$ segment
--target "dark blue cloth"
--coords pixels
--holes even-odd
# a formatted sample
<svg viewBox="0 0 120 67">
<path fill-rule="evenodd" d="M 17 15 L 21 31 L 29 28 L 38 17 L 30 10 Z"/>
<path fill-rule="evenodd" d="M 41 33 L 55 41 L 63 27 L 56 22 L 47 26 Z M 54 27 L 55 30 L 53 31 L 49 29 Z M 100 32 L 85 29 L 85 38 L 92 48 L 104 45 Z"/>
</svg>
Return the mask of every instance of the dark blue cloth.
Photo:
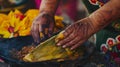
<svg viewBox="0 0 120 67">
<path fill-rule="evenodd" d="M 17 50 L 21 50 L 22 48 L 22 47 L 30 45 L 32 45 L 33 41 L 33 40 L 32 36 L 27 36 L 23 37 L 19 37 L 7 39 L 0 39 L 0 57 L 6 61 L 9 62 L 14 63 L 18 63 L 22 62 L 18 60 L 14 58 L 13 57 L 11 52 L 13 49 Z"/>
</svg>

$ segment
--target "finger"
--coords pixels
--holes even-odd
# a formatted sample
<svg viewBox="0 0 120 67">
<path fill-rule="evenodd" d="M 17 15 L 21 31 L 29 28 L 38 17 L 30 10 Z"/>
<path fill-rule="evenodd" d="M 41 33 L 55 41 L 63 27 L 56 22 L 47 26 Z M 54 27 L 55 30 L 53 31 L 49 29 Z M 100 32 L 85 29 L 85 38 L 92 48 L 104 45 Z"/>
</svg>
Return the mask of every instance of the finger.
<svg viewBox="0 0 120 67">
<path fill-rule="evenodd" d="M 35 24 L 33 30 L 34 28 L 33 34 L 35 38 L 35 42 L 39 43 L 40 39 L 39 30 L 39 24 Z"/>
<path fill-rule="evenodd" d="M 39 24 L 39 32 L 42 32 L 43 30 L 41 24 Z"/>
<path fill-rule="evenodd" d="M 44 18 L 40 20 L 39 26 L 39 30 L 40 34 L 39 32 L 40 38 L 41 40 L 48 37 L 47 35 L 48 33 L 48 28 L 49 24 L 45 24 L 47 23 L 47 19 Z"/>
<path fill-rule="evenodd" d="M 64 39 L 60 41 L 59 41 L 57 45 L 60 46 L 65 44 L 71 41 L 73 40 L 71 39 L 74 39 L 76 35 L 75 36 L 72 32 L 72 35 L 71 33 L 67 34 L 70 35 Z"/>
<path fill-rule="evenodd" d="M 43 29 L 40 23 L 39 26 L 39 35 L 40 39 L 44 38 Z"/>
<path fill-rule="evenodd" d="M 80 37 L 76 37 L 69 42 L 64 45 L 63 44 L 63 48 L 69 47 L 72 46 L 80 41 Z"/>
<path fill-rule="evenodd" d="M 44 38 L 48 38 L 48 25 L 46 24 L 42 24 L 41 28 L 42 26 L 42 29 L 41 29 L 44 36 Z"/>
<path fill-rule="evenodd" d="M 84 41 L 85 40 L 78 42 L 78 43 L 73 45 L 70 49 L 73 50 L 80 46 Z"/>
<path fill-rule="evenodd" d="M 54 22 L 51 22 L 48 29 L 48 36 L 50 37 L 52 34 L 54 30 Z"/>
<path fill-rule="evenodd" d="M 31 27 L 31 33 L 35 43 L 36 41 L 36 39 L 34 34 L 35 30 L 34 31 L 35 28 L 33 27 L 36 27 L 34 23 L 34 21 Z"/>
<path fill-rule="evenodd" d="M 32 23 L 31 30 L 31 34 L 35 42 L 35 37 L 33 31 L 34 33 L 34 25 Z"/>
</svg>

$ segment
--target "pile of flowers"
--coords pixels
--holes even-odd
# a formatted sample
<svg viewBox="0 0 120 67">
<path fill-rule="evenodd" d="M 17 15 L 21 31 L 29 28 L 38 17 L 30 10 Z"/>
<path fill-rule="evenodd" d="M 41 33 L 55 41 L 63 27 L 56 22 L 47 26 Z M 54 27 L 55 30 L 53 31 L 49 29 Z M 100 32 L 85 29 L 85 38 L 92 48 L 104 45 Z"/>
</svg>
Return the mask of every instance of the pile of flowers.
<svg viewBox="0 0 120 67">
<path fill-rule="evenodd" d="M 16 9 L 15 11 L 10 11 L 10 13 L 6 15 L 7 14 L 0 13 L 0 38 L 10 38 L 14 37 L 23 36 L 31 35 L 30 30 L 33 20 L 39 13 L 39 10 L 35 9 L 31 9 L 27 11 L 27 12 L 23 14 L 23 13 Z M 55 21 L 56 27 L 55 25 L 55 30 L 58 30 L 58 28 L 63 28 L 64 26 L 64 24 L 62 22 L 63 18 L 59 16 L 55 16 Z"/>
</svg>

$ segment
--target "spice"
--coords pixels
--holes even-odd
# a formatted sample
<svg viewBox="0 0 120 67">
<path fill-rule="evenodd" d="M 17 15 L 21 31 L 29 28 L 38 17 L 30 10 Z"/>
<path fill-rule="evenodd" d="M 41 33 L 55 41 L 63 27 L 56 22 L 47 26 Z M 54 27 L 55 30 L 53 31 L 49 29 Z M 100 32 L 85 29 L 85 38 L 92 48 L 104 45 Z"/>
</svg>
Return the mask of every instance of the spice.
<svg viewBox="0 0 120 67">
<path fill-rule="evenodd" d="M 16 59 L 23 60 L 23 57 L 33 50 L 35 47 L 35 45 L 31 45 L 29 46 L 25 46 L 19 51 L 14 49 L 11 51 L 12 57 Z"/>
</svg>

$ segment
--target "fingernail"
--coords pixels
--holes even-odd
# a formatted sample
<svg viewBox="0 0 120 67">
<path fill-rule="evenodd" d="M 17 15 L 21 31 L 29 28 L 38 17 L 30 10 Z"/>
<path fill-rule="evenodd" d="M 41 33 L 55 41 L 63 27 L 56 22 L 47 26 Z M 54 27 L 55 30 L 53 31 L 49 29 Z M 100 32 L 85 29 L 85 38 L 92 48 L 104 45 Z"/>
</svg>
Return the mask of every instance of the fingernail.
<svg viewBox="0 0 120 67">
<path fill-rule="evenodd" d="M 56 45 L 60 46 L 62 44 L 59 43 Z"/>
<path fill-rule="evenodd" d="M 61 47 L 66 48 L 65 44 L 64 46 Z"/>
</svg>

